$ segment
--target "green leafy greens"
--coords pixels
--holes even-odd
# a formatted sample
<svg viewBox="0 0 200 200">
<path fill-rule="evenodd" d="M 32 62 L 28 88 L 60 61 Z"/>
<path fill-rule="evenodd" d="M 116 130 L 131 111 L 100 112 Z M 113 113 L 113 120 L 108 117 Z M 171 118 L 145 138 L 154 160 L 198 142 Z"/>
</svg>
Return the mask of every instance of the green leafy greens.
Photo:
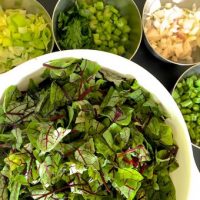
<svg viewBox="0 0 200 200">
<path fill-rule="evenodd" d="M 93 200 L 116 200 L 129 199 L 144 200 L 148 199 L 155 200 L 175 200 L 175 189 L 169 174 L 178 167 L 175 157 L 178 149 L 173 140 L 172 129 L 165 122 L 167 116 L 160 105 L 156 103 L 148 92 L 141 88 L 135 79 L 128 79 L 102 69 L 97 63 L 88 60 L 71 58 L 50 61 L 44 64 L 45 69 L 42 76 L 44 80 L 40 84 L 31 79 L 27 91 L 19 91 L 16 86 L 11 86 L 5 91 L 3 101 L 0 107 L 0 195 L 0 199 L 5 200 L 41 199 L 50 200 L 56 199 Z"/>
</svg>

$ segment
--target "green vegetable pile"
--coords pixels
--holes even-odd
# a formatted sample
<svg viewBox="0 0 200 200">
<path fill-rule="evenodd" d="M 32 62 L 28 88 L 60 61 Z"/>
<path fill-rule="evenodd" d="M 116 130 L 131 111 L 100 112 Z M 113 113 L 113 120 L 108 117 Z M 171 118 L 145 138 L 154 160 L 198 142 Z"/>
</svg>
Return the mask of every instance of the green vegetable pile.
<svg viewBox="0 0 200 200">
<path fill-rule="evenodd" d="M 94 49 L 101 50 L 109 52 L 120 55 L 123 55 L 129 39 L 129 34 L 130 30 L 131 30 L 125 17 L 122 17 L 118 9 L 117 9 L 112 5 L 107 4 L 101 0 L 93 0 L 89 2 L 83 0 L 81 1 L 76 1 L 71 9 L 61 12 L 60 13 L 57 20 L 57 27 L 58 43 L 62 49 Z"/>
<path fill-rule="evenodd" d="M 172 129 L 165 122 L 166 116 L 160 105 L 153 100 L 150 94 L 140 87 L 135 79 L 126 79 L 112 72 L 103 70 L 97 63 L 88 60 L 71 58 L 50 61 L 44 64 L 45 70 L 42 76 L 44 80 L 38 84 L 31 79 L 27 91 L 19 91 L 16 86 L 11 86 L 5 91 L 2 105 L 0 107 L 0 186 L 0 196 L 2 200 L 19 200 L 31 199 L 50 200 L 57 199 L 62 200 L 66 199 L 83 200 L 116 200 L 129 199 L 144 200 L 148 199 L 155 200 L 175 200 L 175 189 L 169 174 L 178 167 L 175 157 L 178 149 L 173 140 Z"/>
<path fill-rule="evenodd" d="M 51 31 L 43 17 L 39 15 L 35 14 L 30 14 L 25 11 L 27 10 L 17 9 L 11 9 L 3 10 L 0 5 L 0 73 L 6 72 L 22 62 L 46 53 L 50 50 L 48 46 L 51 40 Z"/>
<path fill-rule="evenodd" d="M 172 94 L 172 95 L 179 107 L 182 113 L 187 125 L 190 135 L 190 137 L 193 143 L 199 146 L 200 146 L 200 79 L 199 75 L 195 74 L 194 74 L 180 81 Z"/>
</svg>

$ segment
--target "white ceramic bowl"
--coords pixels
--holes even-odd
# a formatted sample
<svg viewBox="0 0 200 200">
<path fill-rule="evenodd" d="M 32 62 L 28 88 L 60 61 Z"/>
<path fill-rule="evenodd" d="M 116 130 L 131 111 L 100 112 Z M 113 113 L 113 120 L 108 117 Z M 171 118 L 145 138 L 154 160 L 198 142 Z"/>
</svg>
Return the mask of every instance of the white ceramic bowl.
<svg viewBox="0 0 200 200">
<path fill-rule="evenodd" d="M 171 96 L 161 83 L 152 75 L 144 69 L 133 62 L 119 56 L 108 53 L 92 50 L 69 50 L 49 54 L 33 59 L 23 64 L 4 74 L 0 75 L 0 98 L 5 90 L 9 85 L 18 85 L 19 89 L 26 89 L 30 77 L 34 79 L 38 77 L 42 73 L 43 69 L 42 64 L 53 59 L 57 59 L 66 57 L 70 57 L 83 58 L 98 62 L 100 65 L 126 76 L 132 76 L 136 78 L 141 86 L 142 86 L 147 90 L 154 96 L 157 101 L 161 102 L 161 103 L 168 113 L 171 119 L 171 125 L 174 131 L 174 138 L 179 146 L 179 150 L 177 155 L 177 159 L 180 166 L 176 171 L 171 174 L 172 179 L 174 183 L 176 190 L 177 200 L 195 200 L 199 199 L 200 195 L 199 189 L 197 188 L 200 183 L 200 175 L 196 168 L 194 160 L 189 136 L 186 125 L 180 111 L 177 106 L 175 102 Z"/>
</svg>

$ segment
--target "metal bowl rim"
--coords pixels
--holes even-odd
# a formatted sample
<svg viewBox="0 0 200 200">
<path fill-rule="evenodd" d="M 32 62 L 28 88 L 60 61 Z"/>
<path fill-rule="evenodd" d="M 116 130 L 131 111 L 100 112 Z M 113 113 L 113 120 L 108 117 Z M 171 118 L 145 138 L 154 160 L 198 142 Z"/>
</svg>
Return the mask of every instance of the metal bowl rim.
<svg viewBox="0 0 200 200">
<path fill-rule="evenodd" d="M 139 48 L 142 40 L 143 34 L 142 18 L 139 10 L 138 7 L 134 1 L 135 0 L 131 0 L 132 3 L 136 9 L 139 19 L 140 23 L 140 38 L 139 36 L 138 44 L 135 50 L 130 57 L 129 57 L 126 59 L 132 60 L 132 59 L 138 51 Z M 54 25 L 55 14 L 55 10 L 56 11 L 59 4 L 62 0 L 58 0 L 54 8 L 52 16 L 52 32 L 54 41 L 56 45 L 59 50 L 59 51 L 66 50 L 68 49 L 61 49 L 61 48 L 57 41 L 55 32 L 56 28 Z"/>
<path fill-rule="evenodd" d="M 144 36 L 146 40 L 147 43 L 151 49 L 152 52 L 153 50 L 153 53 L 151 52 L 155 57 L 154 53 L 155 54 L 156 54 L 158 58 L 164 61 L 175 65 L 184 66 L 191 66 L 195 65 L 200 64 L 200 61 L 193 63 L 189 64 L 191 63 L 186 64 L 188 63 L 181 63 L 173 61 L 169 59 L 164 58 L 163 56 L 156 51 L 154 49 L 150 43 L 147 37 L 146 38 L 145 27 L 145 16 L 144 18 L 145 14 L 144 11 L 147 6 L 148 0 L 146 0 L 144 6 L 143 5 L 142 16 L 142 24 Z"/>
</svg>

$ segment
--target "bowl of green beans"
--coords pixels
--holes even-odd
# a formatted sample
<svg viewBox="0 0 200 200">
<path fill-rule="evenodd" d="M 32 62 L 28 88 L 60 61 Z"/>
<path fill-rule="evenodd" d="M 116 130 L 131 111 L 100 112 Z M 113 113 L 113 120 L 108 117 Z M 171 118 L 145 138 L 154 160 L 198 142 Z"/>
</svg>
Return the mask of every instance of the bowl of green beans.
<svg viewBox="0 0 200 200">
<path fill-rule="evenodd" d="M 59 0 L 56 5 L 53 13 L 52 20 L 53 36 L 56 44 L 59 50 L 78 49 L 92 49 L 104 51 L 120 55 L 128 59 L 132 59 L 139 47 L 142 37 L 142 30 L 141 17 L 138 9 L 136 5 L 133 0 L 127 0 L 125 1 L 117 0 Z"/>
<path fill-rule="evenodd" d="M 177 81 L 172 91 L 172 95 L 174 99 L 178 105 L 181 111 L 187 126 L 190 136 L 192 143 L 194 146 L 200 149 L 200 64 L 198 64 L 194 66 L 185 71 Z"/>
</svg>

